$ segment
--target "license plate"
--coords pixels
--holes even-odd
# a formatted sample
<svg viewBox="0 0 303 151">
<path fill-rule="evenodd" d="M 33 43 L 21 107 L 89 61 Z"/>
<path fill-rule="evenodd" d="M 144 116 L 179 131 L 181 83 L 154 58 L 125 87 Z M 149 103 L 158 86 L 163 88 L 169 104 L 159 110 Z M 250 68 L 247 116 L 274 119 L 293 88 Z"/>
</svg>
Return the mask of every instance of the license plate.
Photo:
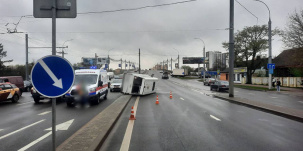
<svg viewBox="0 0 303 151">
<path fill-rule="evenodd" d="M 119 86 L 114 86 L 114 88 L 119 88 Z"/>
</svg>

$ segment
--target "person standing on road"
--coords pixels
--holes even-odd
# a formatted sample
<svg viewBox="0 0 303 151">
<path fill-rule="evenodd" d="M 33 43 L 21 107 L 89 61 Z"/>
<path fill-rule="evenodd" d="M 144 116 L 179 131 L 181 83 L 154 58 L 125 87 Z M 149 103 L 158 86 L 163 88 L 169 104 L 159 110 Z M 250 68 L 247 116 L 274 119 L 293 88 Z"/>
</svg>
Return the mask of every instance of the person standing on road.
<svg viewBox="0 0 303 151">
<path fill-rule="evenodd" d="M 275 87 L 276 80 L 273 76 L 272 83 L 272 87 Z"/>
<path fill-rule="evenodd" d="M 277 91 L 280 91 L 280 87 L 281 83 L 279 79 L 277 79 Z"/>
</svg>

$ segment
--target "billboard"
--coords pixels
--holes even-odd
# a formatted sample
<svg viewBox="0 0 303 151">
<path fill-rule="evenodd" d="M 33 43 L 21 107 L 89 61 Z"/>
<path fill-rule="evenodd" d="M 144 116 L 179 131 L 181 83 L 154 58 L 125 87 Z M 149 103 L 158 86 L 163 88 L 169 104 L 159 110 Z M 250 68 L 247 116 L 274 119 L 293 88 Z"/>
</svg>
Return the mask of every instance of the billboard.
<svg viewBox="0 0 303 151">
<path fill-rule="evenodd" d="M 95 65 L 95 60 L 97 59 L 93 58 L 82 58 L 82 61 L 83 65 L 88 65 L 86 66 L 91 65 L 89 66 Z"/>
<path fill-rule="evenodd" d="M 201 64 L 205 63 L 205 61 L 204 57 L 183 57 L 183 64 Z"/>
<path fill-rule="evenodd" d="M 106 64 L 110 63 L 109 59 L 107 57 L 105 58 L 100 58 L 96 59 L 98 60 L 97 64 Z"/>
</svg>

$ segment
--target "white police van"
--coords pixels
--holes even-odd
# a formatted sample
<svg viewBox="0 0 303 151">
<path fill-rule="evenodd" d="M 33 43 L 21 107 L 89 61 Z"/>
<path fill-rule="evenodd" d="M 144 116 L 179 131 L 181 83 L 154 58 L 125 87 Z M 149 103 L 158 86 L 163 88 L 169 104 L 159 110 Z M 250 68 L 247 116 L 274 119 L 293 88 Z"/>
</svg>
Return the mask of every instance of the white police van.
<svg viewBox="0 0 303 151">
<path fill-rule="evenodd" d="M 81 102 L 79 92 L 79 85 L 84 83 L 85 84 L 86 92 L 87 92 L 84 97 L 85 97 L 89 104 L 98 104 L 101 100 L 101 98 L 106 99 L 107 99 L 108 91 L 108 84 L 109 80 L 107 75 L 107 71 L 102 69 L 81 69 L 79 70 L 75 70 L 75 79 L 74 84 L 70 91 L 69 92 L 65 94 L 67 106 L 75 106 L 76 104 Z"/>
</svg>

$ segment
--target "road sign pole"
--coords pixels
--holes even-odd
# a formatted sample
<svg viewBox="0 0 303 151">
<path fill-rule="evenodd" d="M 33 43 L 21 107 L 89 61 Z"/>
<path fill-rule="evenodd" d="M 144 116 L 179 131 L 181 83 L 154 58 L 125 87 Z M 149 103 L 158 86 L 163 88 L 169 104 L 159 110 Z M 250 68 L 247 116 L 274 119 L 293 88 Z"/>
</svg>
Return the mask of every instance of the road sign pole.
<svg viewBox="0 0 303 151">
<path fill-rule="evenodd" d="M 57 10 L 56 5 L 57 7 L 56 2 L 56 0 L 53 0 L 52 15 L 53 13 L 52 18 L 52 55 L 56 55 L 56 12 Z M 56 151 L 56 100 L 54 97 L 52 100 L 52 150 L 55 151 Z"/>
<path fill-rule="evenodd" d="M 272 38 L 271 35 L 271 20 L 269 17 L 268 28 L 268 38 L 269 48 L 269 52 L 268 63 L 271 64 L 272 62 L 272 57 L 271 50 L 272 52 L 271 48 L 272 49 L 271 41 L 272 43 L 271 38 Z M 269 73 L 269 79 L 268 84 L 270 90 L 272 87 L 272 74 Z"/>
<path fill-rule="evenodd" d="M 25 68 L 26 66 L 25 77 L 27 81 L 29 80 L 28 77 L 29 73 L 28 75 L 28 34 L 25 34 L 25 38 L 26 42 L 25 40 L 26 44 L 26 64 Z"/>
</svg>

